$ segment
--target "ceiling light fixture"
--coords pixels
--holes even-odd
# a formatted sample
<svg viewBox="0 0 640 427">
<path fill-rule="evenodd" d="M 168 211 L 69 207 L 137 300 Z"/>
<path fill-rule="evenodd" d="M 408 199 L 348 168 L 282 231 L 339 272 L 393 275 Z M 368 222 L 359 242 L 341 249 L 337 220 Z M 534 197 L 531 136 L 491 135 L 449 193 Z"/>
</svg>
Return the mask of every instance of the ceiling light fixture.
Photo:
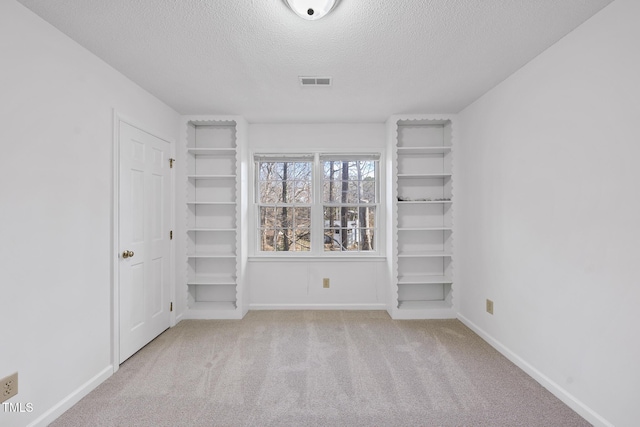
<svg viewBox="0 0 640 427">
<path fill-rule="evenodd" d="M 307 20 L 317 20 L 328 14 L 335 6 L 339 0 L 284 0 L 287 5 L 299 16 Z"/>
</svg>

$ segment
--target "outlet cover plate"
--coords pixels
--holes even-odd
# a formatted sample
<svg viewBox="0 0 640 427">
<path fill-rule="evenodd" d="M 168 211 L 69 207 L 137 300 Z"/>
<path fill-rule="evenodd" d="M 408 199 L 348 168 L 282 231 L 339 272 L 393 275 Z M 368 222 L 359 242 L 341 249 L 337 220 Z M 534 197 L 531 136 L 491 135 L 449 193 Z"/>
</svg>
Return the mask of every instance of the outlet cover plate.
<svg viewBox="0 0 640 427">
<path fill-rule="evenodd" d="M 494 315 L 493 314 L 493 301 L 488 299 L 486 299 L 486 309 L 487 313 Z"/>
<path fill-rule="evenodd" d="M 0 404 L 18 394 L 18 372 L 15 373 L 1 379 L 0 380 Z"/>
</svg>

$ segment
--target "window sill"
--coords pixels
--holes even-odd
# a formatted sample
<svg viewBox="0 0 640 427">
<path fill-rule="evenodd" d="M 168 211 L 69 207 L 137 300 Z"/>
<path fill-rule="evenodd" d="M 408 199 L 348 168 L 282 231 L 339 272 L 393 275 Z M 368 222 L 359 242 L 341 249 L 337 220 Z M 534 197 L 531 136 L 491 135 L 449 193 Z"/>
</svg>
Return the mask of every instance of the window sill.
<svg viewBox="0 0 640 427">
<path fill-rule="evenodd" d="M 329 256 L 295 256 L 285 255 L 283 256 L 250 256 L 248 259 L 249 262 L 382 262 L 387 260 L 386 256 L 374 255 L 351 255 Z"/>
</svg>

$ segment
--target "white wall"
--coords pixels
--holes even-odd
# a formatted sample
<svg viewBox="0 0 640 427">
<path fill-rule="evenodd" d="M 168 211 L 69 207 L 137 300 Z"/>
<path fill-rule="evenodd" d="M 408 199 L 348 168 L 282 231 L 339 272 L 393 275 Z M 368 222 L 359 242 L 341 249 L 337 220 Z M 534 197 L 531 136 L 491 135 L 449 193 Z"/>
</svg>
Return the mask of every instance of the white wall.
<svg viewBox="0 0 640 427">
<path fill-rule="evenodd" d="M 640 419 L 640 309 L 640 165 L 640 24 L 640 3 L 635 0 L 617 0 L 460 113 L 461 143 L 456 152 L 456 277 L 462 319 L 504 351 L 596 425 L 634 426 Z M 486 297 L 494 301 L 494 316 L 484 313 Z"/>
<path fill-rule="evenodd" d="M 113 108 L 161 137 L 175 139 L 179 119 L 176 113 L 13 0 L 2 0 L 0 4 L 0 139 L 3 160 L 0 170 L 0 311 L 3 319 L 0 346 L 0 377 L 19 370 L 19 394 L 9 402 L 32 403 L 34 410 L 30 413 L 6 413 L 0 405 L 0 426 L 24 426 L 39 418 L 44 422 L 52 420 L 44 414 L 57 415 L 56 408 L 87 383 L 93 385 L 111 373 L 111 249 Z"/>
<path fill-rule="evenodd" d="M 269 308 L 348 308 L 386 309 L 388 286 L 385 260 L 381 257 L 376 260 L 359 260 L 349 257 L 348 262 L 316 259 L 310 261 L 264 260 L 249 259 L 247 279 L 250 309 Z M 380 152 L 384 155 L 386 144 L 386 126 L 381 124 L 250 124 L 248 133 L 249 153 L 278 152 L 284 153 L 319 152 Z M 384 256 L 384 228 L 381 224 L 379 231 L 380 235 L 379 246 Z M 330 278 L 331 286 L 328 290 L 322 287 L 322 278 Z M 381 205 L 378 222 L 384 224 L 384 209 Z M 383 162 L 379 170 L 384 173 Z M 384 175 L 380 180 L 384 184 Z"/>
</svg>

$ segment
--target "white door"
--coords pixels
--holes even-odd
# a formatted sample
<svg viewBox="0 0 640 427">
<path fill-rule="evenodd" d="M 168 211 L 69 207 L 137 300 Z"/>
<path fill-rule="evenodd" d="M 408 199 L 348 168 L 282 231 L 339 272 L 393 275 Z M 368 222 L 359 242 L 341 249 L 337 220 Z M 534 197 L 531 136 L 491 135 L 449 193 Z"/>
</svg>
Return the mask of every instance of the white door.
<svg viewBox="0 0 640 427">
<path fill-rule="evenodd" d="M 119 363 L 123 362 L 158 335 L 169 327 L 170 317 L 169 281 L 170 273 L 170 241 L 169 237 L 170 211 L 169 144 L 164 141 L 126 123 L 120 121 L 119 144 L 120 162 L 119 217 Z"/>
</svg>

